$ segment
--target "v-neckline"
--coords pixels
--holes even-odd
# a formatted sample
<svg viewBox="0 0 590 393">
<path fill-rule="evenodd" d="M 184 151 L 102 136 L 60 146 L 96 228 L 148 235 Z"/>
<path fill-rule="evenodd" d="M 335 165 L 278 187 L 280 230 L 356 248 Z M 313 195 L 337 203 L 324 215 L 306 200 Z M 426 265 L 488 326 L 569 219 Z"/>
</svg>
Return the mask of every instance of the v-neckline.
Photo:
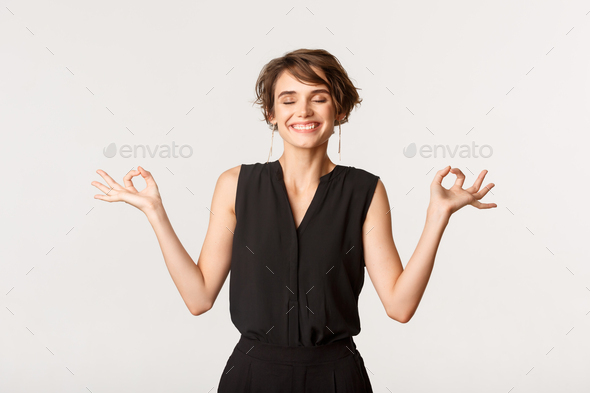
<svg viewBox="0 0 590 393">
<path fill-rule="evenodd" d="M 290 213 L 292 226 L 295 230 L 297 234 L 301 233 L 309 221 L 309 217 L 313 214 L 313 210 L 320 196 L 320 192 L 323 192 L 325 186 L 328 182 L 337 172 L 342 167 L 338 164 L 328 173 L 320 177 L 320 181 L 315 191 L 311 201 L 305 212 L 301 221 L 298 226 L 296 226 L 295 219 L 284 180 L 284 174 L 282 166 L 278 160 L 273 162 L 275 166 L 275 177 L 281 183 Z"/>
</svg>

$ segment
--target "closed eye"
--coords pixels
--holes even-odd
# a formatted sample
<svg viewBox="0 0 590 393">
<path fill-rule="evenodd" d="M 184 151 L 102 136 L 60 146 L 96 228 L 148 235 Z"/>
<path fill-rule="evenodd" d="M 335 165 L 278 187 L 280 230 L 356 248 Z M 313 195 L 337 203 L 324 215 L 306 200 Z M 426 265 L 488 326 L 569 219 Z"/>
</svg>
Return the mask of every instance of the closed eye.
<svg viewBox="0 0 590 393">
<path fill-rule="evenodd" d="M 327 102 L 327 100 L 317 100 L 312 102 L 317 102 L 322 103 Z M 284 102 L 283 104 L 287 105 L 295 103 L 293 102 Z"/>
</svg>

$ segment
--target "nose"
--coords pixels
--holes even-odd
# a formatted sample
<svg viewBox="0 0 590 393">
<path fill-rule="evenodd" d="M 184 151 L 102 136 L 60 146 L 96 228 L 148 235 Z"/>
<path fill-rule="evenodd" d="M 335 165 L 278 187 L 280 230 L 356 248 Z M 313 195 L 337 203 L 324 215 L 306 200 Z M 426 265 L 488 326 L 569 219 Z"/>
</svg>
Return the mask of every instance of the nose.
<svg viewBox="0 0 590 393">
<path fill-rule="evenodd" d="M 313 115 L 313 112 L 312 112 L 310 103 L 306 100 L 302 100 L 298 101 L 302 104 L 300 104 L 298 102 L 298 106 L 297 110 L 300 115 L 305 117 Z"/>
</svg>

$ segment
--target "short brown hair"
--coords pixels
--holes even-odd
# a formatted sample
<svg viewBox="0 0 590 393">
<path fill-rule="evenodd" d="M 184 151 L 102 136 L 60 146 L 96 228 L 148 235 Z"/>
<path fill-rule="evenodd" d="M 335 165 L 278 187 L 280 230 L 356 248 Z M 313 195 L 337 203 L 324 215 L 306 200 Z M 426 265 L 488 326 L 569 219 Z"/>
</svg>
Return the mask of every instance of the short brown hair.
<svg viewBox="0 0 590 393">
<path fill-rule="evenodd" d="M 325 50 L 321 49 L 299 49 L 290 52 L 281 57 L 272 60 L 264 66 L 259 75 L 255 88 L 257 99 L 253 102 L 260 105 L 266 122 L 272 128 L 268 114 L 274 115 L 274 92 L 277 80 L 283 71 L 287 71 L 303 83 L 320 84 L 325 84 L 329 87 L 331 98 L 334 103 L 336 115 L 346 113 L 340 124 L 347 123 L 349 115 L 356 105 L 360 105 L 362 100 L 347 73 L 337 58 Z M 328 81 L 323 80 L 319 75 L 315 73 L 311 66 L 315 66 L 324 72 Z M 338 124 L 336 120 L 334 125 Z"/>
</svg>

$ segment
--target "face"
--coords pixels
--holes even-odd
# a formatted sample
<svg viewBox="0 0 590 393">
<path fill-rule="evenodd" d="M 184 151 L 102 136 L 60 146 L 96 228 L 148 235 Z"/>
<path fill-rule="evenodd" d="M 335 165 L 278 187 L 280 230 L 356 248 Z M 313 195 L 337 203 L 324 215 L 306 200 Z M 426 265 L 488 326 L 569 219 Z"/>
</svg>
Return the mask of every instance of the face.
<svg viewBox="0 0 590 393">
<path fill-rule="evenodd" d="M 274 94 L 275 104 L 275 118 L 271 119 L 272 124 L 278 123 L 278 131 L 285 142 L 297 147 L 306 148 L 311 148 L 319 146 L 327 142 L 330 137 L 334 132 L 335 108 L 327 84 L 313 85 L 307 85 L 299 81 L 285 70 L 277 80 Z M 325 75 L 322 70 L 312 67 L 316 73 L 326 80 Z M 297 125 L 304 126 L 304 129 L 297 129 Z M 314 128 L 309 129 L 310 124 Z M 340 120 L 344 117 L 340 116 Z"/>
</svg>

